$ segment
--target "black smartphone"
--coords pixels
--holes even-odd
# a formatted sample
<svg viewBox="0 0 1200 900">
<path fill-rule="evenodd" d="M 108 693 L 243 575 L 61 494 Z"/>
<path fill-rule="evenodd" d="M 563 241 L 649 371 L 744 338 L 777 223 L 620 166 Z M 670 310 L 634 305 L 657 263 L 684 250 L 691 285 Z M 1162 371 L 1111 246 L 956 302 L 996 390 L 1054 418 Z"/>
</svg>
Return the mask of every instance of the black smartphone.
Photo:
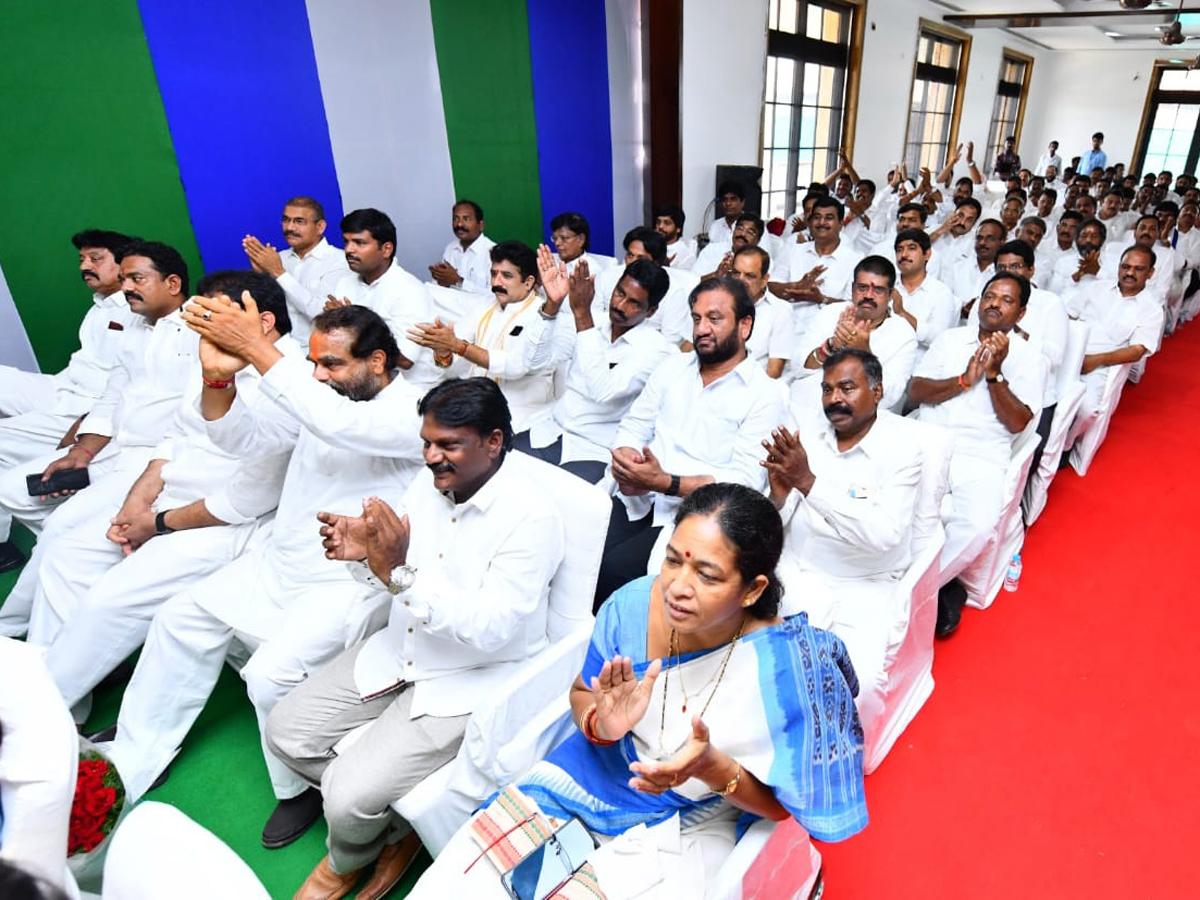
<svg viewBox="0 0 1200 900">
<path fill-rule="evenodd" d="M 596 846 L 596 841 L 579 819 L 572 819 L 535 850 L 502 877 L 502 884 L 514 900 L 544 900 L 559 890 L 578 868 L 583 865 Z"/>
<path fill-rule="evenodd" d="M 30 496 L 43 496 L 68 490 L 76 491 L 87 487 L 90 483 L 88 468 L 81 468 L 55 471 L 47 481 L 42 481 L 42 473 L 36 473 L 27 476 L 27 486 Z"/>
</svg>

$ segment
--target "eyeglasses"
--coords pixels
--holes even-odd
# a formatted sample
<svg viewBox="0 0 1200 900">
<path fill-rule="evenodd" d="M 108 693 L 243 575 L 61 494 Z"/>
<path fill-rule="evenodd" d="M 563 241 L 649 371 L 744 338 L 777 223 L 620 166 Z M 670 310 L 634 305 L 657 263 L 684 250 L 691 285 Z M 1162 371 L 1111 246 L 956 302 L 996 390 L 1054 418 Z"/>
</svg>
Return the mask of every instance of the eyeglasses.
<svg viewBox="0 0 1200 900">
<path fill-rule="evenodd" d="M 886 286 L 880 285 L 871 285 L 855 282 L 852 289 L 857 293 L 862 294 L 869 294 L 873 296 L 888 296 L 889 290 Z"/>
</svg>

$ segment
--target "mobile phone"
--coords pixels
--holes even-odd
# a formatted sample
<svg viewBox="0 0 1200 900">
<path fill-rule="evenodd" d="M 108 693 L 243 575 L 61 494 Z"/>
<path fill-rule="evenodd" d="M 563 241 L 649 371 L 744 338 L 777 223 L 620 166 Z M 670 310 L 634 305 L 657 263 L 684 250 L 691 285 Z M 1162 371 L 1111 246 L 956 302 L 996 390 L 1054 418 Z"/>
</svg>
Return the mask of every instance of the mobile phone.
<svg viewBox="0 0 1200 900">
<path fill-rule="evenodd" d="M 597 845 L 593 837 L 580 820 L 572 819 L 500 879 L 513 900 L 544 900 L 561 887 L 585 862 Z"/>
<path fill-rule="evenodd" d="M 59 470 L 52 474 L 48 480 L 42 481 L 42 473 L 36 473 L 27 476 L 27 488 L 30 496 L 43 496 L 68 490 L 75 491 L 85 488 L 90 484 L 88 468 L 75 469 Z"/>
</svg>

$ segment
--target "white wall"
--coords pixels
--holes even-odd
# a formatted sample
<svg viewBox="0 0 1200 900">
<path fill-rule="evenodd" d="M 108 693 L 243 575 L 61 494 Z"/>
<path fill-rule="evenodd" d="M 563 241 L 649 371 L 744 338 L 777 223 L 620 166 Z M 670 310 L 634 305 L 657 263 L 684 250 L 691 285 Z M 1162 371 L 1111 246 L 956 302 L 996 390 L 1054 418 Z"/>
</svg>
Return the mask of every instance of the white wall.
<svg viewBox="0 0 1200 900">
<path fill-rule="evenodd" d="M 682 205 L 688 218 L 685 229 L 689 235 L 699 232 L 706 205 L 713 199 L 717 164 L 759 165 L 759 142 L 765 74 L 767 0 L 685 0 L 683 10 L 683 38 L 680 93 L 682 176 Z"/>
</svg>

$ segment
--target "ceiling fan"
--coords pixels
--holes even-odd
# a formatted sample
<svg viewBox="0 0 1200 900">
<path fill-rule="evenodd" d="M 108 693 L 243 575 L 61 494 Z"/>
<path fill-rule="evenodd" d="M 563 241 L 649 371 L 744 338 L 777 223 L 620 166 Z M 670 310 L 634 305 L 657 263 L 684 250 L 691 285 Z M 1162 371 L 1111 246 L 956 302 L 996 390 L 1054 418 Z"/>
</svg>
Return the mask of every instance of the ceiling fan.
<svg viewBox="0 0 1200 900">
<path fill-rule="evenodd" d="M 1188 38 L 1183 35 L 1180 15 L 1182 14 L 1183 0 L 1180 0 L 1180 11 L 1169 25 L 1165 26 L 1157 26 L 1162 32 L 1159 38 L 1160 42 L 1166 46 L 1174 46 L 1184 43 Z"/>
</svg>

